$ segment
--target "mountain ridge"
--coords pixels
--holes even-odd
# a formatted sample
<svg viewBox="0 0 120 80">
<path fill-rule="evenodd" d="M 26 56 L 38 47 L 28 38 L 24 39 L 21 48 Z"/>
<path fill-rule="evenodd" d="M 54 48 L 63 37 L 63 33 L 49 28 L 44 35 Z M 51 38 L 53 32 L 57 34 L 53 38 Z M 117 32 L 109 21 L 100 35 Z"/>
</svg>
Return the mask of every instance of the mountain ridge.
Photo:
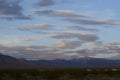
<svg viewBox="0 0 120 80">
<path fill-rule="evenodd" d="M 51 68 L 119 68 L 120 66 L 120 60 L 112 60 L 101 58 L 94 58 L 90 57 L 88 58 L 84 57 L 86 58 L 73 59 L 69 60 L 58 59 L 54 60 L 25 60 L 16 58 L 6 55 L 0 54 L 0 69 L 35 69 L 46 68 L 44 69 L 48 68 L 46 69 Z"/>
</svg>

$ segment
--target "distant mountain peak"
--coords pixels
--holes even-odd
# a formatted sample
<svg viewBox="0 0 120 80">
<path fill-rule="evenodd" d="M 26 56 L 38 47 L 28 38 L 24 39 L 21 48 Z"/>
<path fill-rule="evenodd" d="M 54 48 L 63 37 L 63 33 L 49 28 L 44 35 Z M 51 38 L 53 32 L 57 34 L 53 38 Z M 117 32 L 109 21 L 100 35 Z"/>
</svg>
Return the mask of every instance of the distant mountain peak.
<svg viewBox="0 0 120 80">
<path fill-rule="evenodd" d="M 15 58 L 7 55 L 1 54 L 0 55 L 0 69 L 18 69 L 31 68 L 35 68 L 36 66 L 32 63 L 28 61 Z"/>
</svg>

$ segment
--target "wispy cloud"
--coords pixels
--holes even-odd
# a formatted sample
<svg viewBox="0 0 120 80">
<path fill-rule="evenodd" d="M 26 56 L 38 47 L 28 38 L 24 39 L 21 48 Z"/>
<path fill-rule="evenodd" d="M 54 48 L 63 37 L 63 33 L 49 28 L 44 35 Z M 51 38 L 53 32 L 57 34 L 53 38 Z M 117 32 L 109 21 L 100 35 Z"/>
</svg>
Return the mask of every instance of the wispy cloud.
<svg viewBox="0 0 120 80">
<path fill-rule="evenodd" d="M 78 14 L 74 13 L 70 10 L 34 10 L 33 13 L 37 14 L 41 16 L 41 15 L 44 16 L 57 17 L 74 17 L 79 18 L 80 17 L 85 18 L 89 18 L 89 16 L 85 14 Z"/>
<path fill-rule="evenodd" d="M 68 29 L 81 31 L 87 31 L 94 32 L 98 32 L 99 30 L 98 29 L 85 27 L 78 25 L 71 25 L 66 27 L 68 28 Z"/>
<path fill-rule="evenodd" d="M 46 24 L 30 24 L 26 25 L 23 25 L 23 27 L 17 29 L 20 30 L 28 31 L 35 30 L 48 30 L 53 29 L 54 25 Z"/>
<path fill-rule="evenodd" d="M 107 20 L 109 19 L 105 20 L 97 20 L 87 19 L 83 19 L 71 18 L 67 18 L 62 20 L 68 21 L 74 23 L 86 25 L 120 25 L 119 22 L 120 21 L 112 20 Z"/>
</svg>

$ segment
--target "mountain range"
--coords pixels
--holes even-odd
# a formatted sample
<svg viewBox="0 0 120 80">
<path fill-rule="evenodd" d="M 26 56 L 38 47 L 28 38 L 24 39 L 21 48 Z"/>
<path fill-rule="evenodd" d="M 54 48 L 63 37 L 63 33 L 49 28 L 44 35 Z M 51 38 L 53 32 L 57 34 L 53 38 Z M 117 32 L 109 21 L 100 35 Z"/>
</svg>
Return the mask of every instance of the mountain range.
<svg viewBox="0 0 120 80">
<path fill-rule="evenodd" d="M 95 58 L 89 57 L 76 59 L 66 60 L 61 59 L 51 60 L 28 60 L 15 58 L 7 55 L 0 54 L 0 69 L 39 69 L 44 68 L 48 69 L 53 68 L 119 68 L 120 66 L 120 60 L 112 60 L 101 58 Z"/>
</svg>

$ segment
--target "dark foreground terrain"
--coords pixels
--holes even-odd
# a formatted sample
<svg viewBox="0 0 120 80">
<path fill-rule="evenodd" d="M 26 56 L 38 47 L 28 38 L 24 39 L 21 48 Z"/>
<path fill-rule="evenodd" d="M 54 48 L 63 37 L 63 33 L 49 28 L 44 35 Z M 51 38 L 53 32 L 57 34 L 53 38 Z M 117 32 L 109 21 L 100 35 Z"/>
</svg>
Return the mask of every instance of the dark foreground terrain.
<svg viewBox="0 0 120 80">
<path fill-rule="evenodd" d="M 120 69 L 41 69 L 39 70 L 0 70 L 0 80 L 120 80 Z"/>
</svg>

